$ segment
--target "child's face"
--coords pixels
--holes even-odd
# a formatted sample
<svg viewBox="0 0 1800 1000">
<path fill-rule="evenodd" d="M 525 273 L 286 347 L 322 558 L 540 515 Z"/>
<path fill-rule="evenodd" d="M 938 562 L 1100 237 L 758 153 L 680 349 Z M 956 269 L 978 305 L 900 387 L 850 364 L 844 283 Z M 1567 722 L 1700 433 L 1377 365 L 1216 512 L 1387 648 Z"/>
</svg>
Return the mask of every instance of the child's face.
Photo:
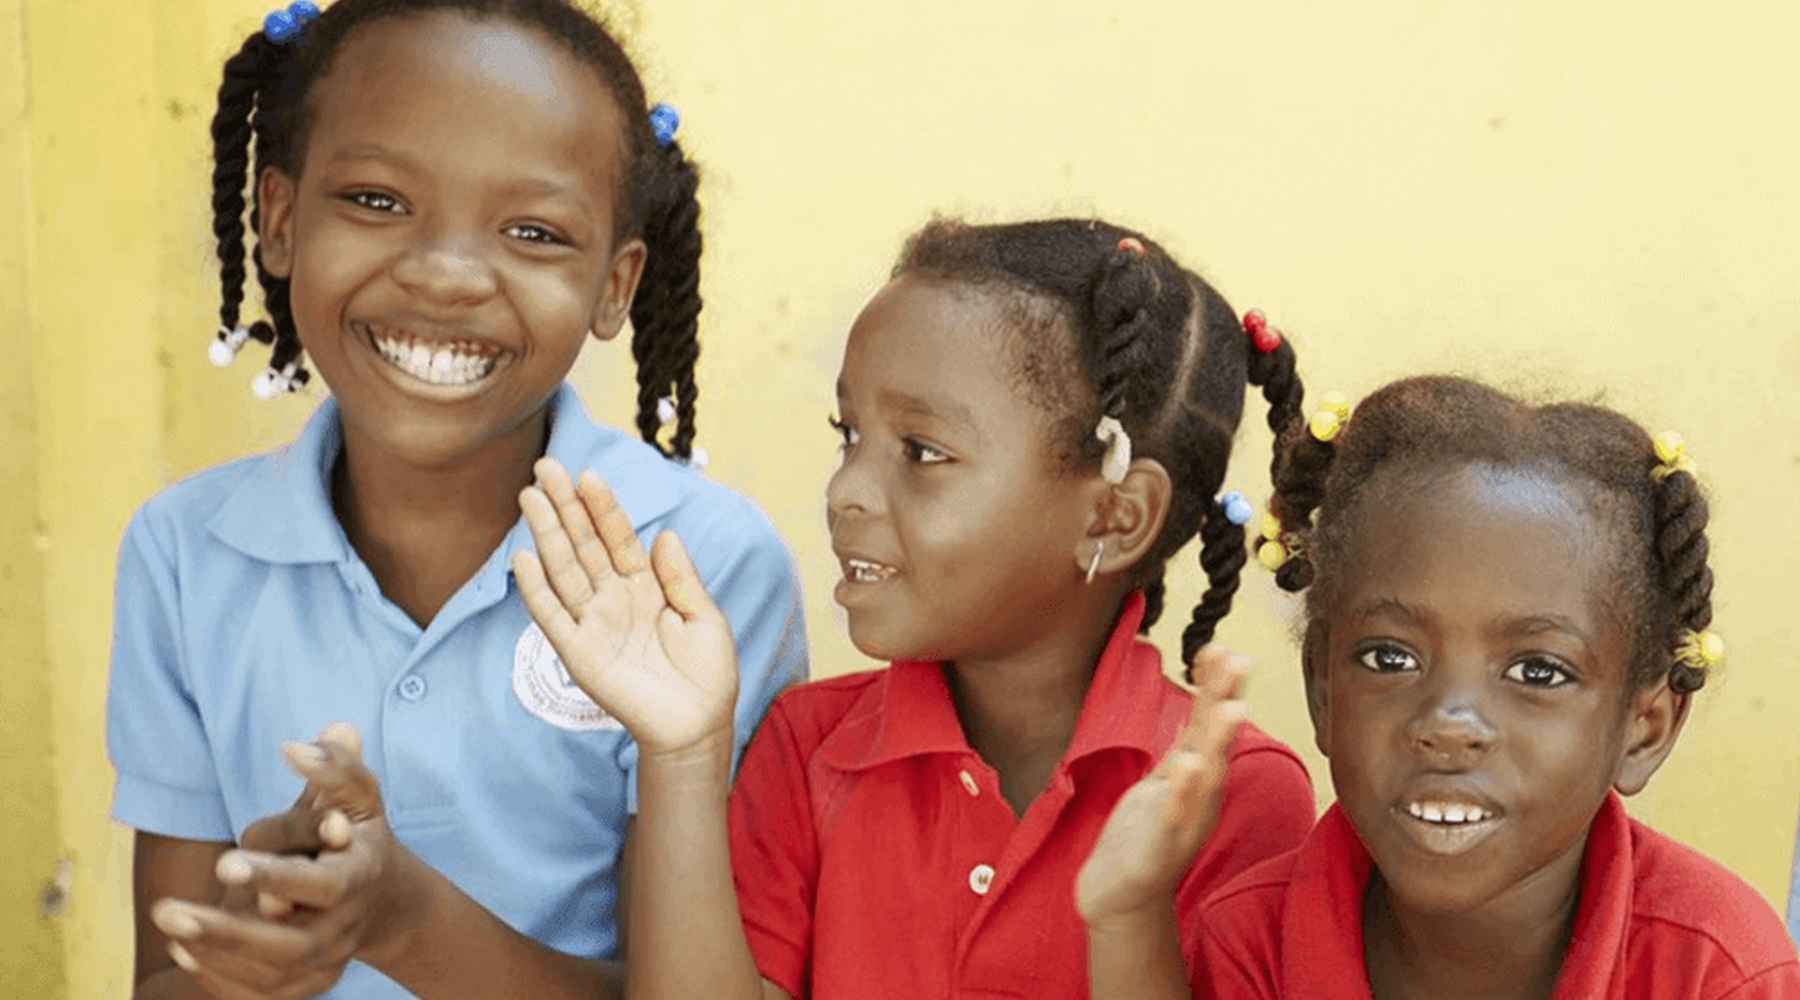
<svg viewBox="0 0 1800 1000">
<path fill-rule="evenodd" d="M 1551 478 L 1528 472 L 1471 466 L 1405 482 L 1392 481 L 1360 503 L 1329 613 L 1309 631 L 1306 656 L 1309 692 L 1321 749 L 1329 756 L 1335 790 L 1395 901 L 1424 912 L 1519 912 L 1511 904 L 1573 891 L 1590 820 L 1614 783 L 1629 793 L 1640 787 L 1671 747 L 1683 707 L 1664 687 L 1629 690 L 1630 644 L 1620 611 L 1604 601 L 1613 566 L 1606 529 L 1584 497 Z"/>
<path fill-rule="evenodd" d="M 641 269 L 642 243 L 613 247 L 614 195 L 622 165 L 619 109 L 593 71 L 547 37 L 512 24 L 441 14 L 385 20 L 366 27 L 349 40 L 311 96 L 314 121 L 298 183 L 273 170 L 263 176 L 263 253 L 272 271 L 291 274 L 291 301 L 301 341 L 343 408 L 346 429 L 390 456 L 423 465 L 451 462 L 528 423 L 570 369 L 590 329 L 603 338 L 617 333 Z"/>
<path fill-rule="evenodd" d="M 842 464 L 827 486 L 828 516 L 834 550 L 845 570 L 834 596 L 848 611 L 851 639 L 866 655 L 889 659 L 978 659 L 1027 649 L 1081 584 L 1073 552 L 1094 503 L 1089 491 L 1060 474 L 1047 440 L 1048 416 L 1023 397 L 1009 350 L 1004 310 L 988 296 L 954 285 L 908 275 L 888 285 L 865 308 L 850 333 L 836 391 L 846 445 Z"/>
</svg>

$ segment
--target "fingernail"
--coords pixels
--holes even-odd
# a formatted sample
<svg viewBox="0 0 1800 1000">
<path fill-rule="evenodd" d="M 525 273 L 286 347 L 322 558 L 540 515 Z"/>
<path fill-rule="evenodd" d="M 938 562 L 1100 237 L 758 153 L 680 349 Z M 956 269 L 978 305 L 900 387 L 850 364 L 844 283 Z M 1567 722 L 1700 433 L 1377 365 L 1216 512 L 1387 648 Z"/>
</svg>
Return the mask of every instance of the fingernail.
<svg viewBox="0 0 1800 1000">
<path fill-rule="evenodd" d="M 315 744 L 297 741 L 290 741 L 283 744 L 283 750 L 290 760 L 298 765 L 315 765 L 324 763 L 327 759 L 326 752 Z"/>
<path fill-rule="evenodd" d="M 176 938 L 191 938 L 199 936 L 203 930 L 202 926 L 196 918 L 181 905 L 170 903 L 159 907 L 154 914 L 154 919 L 157 925 L 166 935 Z"/>
<path fill-rule="evenodd" d="M 198 964 L 186 948 L 177 942 L 170 942 L 168 950 L 171 957 L 180 968 L 187 972 L 192 973 L 198 970 Z"/>
<path fill-rule="evenodd" d="M 1253 660 L 1247 656 L 1234 654 L 1229 660 L 1234 669 L 1241 671 L 1246 671 L 1253 665 Z"/>
<path fill-rule="evenodd" d="M 265 892 L 259 892 L 257 898 L 259 911 L 265 918 L 274 919 L 284 917 L 293 912 L 293 905 L 281 897 Z"/>
<path fill-rule="evenodd" d="M 229 852 L 221 856 L 216 868 L 216 873 L 221 882 L 231 885 L 246 885 L 254 876 L 254 868 L 248 860 L 236 852 Z"/>
<path fill-rule="evenodd" d="M 340 848 L 348 845 L 351 838 L 351 821 L 342 811 L 333 810 L 322 821 L 319 829 L 320 835 L 327 845 Z"/>
</svg>

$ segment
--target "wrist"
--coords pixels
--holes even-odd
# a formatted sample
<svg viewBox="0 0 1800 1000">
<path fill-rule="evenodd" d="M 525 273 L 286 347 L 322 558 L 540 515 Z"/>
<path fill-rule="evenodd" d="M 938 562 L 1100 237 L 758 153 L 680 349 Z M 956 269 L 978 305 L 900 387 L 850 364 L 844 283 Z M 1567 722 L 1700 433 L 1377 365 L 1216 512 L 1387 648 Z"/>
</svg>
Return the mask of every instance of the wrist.
<svg viewBox="0 0 1800 1000">
<path fill-rule="evenodd" d="M 368 925 L 370 929 L 354 957 L 367 964 L 385 971 L 403 965 L 424 935 L 424 929 L 431 920 L 433 890 L 442 877 L 396 840 L 391 842 L 390 869 L 383 875 L 387 885 L 383 904 L 373 913 Z"/>
<path fill-rule="evenodd" d="M 1152 894 L 1137 904 L 1126 907 L 1109 907 L 1099 912 L 1081 914 L 1092 938 L 1142 938 L 1148 935 L 1161 933 L 1175 926 L 1175 892 L 1171 889 Z"/>
<path fill-rule="evenodd" d="M 657 748 L 639 747 L 639 776 L 653 771 L 659 778 L 708 778 L 728 773 L 734 746 L 734 727 L 728 718 L 723 725 L 690 742 L 677 747 Z"/>
</svg>

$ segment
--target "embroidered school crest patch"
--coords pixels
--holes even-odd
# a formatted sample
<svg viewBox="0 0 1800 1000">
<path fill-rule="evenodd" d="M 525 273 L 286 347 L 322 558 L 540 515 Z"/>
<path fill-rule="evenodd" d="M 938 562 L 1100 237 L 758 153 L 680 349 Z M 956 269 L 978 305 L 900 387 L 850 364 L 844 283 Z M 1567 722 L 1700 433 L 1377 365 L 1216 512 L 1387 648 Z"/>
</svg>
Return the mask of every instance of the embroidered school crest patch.
<svg viewBox="0 0 1800 1000">
<path fill-rule="evenodd" d="M 515 695 L 526 710 L 540 719 L 567 731 L 623 730 L 623 724 L 595 703 L 577 684 L 538 625 L 534 622 L 523 631 L 516 645 L 512 682 Z"/>
</svg>

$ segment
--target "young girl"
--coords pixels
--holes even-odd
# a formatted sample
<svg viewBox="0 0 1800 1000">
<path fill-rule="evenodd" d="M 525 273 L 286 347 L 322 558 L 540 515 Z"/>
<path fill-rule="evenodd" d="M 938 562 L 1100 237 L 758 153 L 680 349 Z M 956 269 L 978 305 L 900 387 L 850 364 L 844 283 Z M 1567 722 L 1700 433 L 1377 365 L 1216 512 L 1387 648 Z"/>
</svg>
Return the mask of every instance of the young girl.
<svg viewBox="0 0 1800 1000">
<path fill-rule="evenodd" d="M 1786 998 L 1800 996 L 1800 963 L 1768 904 L 1724 868 L 1629 818 L 1618 797 L 1640 791 L 1672 749 L 1692 702 L 1724 655 L 1712 624 L 1706 505 L 1678 436 L 1650 436 L 1629 418 L 1595 405 L 1530 405 L 1465 379 L 1427 376 L 1387 385 L 1357 408 L 1321 411 L 1305 435 L 1292 435 L 1262 555 L 1286 590 L 1307 589 L 1304 673 L 1319 749 L 1329 757 L 1338 800 L 1296 852 L 1253 869 L 1208 900 L 1195 996 L 1318 997 Z M 1134 835 L 1110 838 L 1089 864 L 1109 868 L 1138 863 L 1169 880 L 1185 861 L 1175 839 L 1141 836 L 1158 825 L 1139 816 Z M 1113 997 L 1188 995 L 1119 986 Z M 1191 783 L 1204 799 L 1217 784 L 1204 778 Z"/>
<path fill-rule="evenodd" d="M 514 557 L 522 593 L 579 683 L 632 731 L 641 745 L 641 825 L 629 914 L 634 997 L 1072 996 L 1086 993 L 1082 926 L 1074 905 L 1074 872 L 1118 797 L 1169 747 L 1189 713 L 1190 696 L 1164 678 L 1156 650 L 1136 638 L 1161 612 L 1165 562 L 1197 533 L 1211 586 L 1182 637 L 1187 659 L 1209 640 L 1237 585 L 1249 508 L 1240 497 L 1217 498 L 1248 382 L 1262 387 L 1277 429 L 1297 417 L 1301 395 L 1292 349 L 1257 316 L 1242 326 L 1220 295 L 1144 237 L 1101 222 L 1048 221 L 998 227 L 935 222 L 911 240 L 891 280 L 851 329 L 837 388 L 843 461 L 827 490 L 830 534 L 844 574 L 836 589 L 857 648 L 894 665 L 803 687 L 778 700 L 753 743 L 726 808 L 735 687 L 731 638 L 672 532 L 645 557 L 608 488 L 590 474 L 578 488 L 550 461 L 521 500 L 540 550 Z M 1229 802 L 1211 846 L 1184 873 L 1179 896 L 1192 903 L 1233 873 L 1296 844 L 1312 820 L 1311 787 L 1292 751 L 1248 727 L 1229 748 Z"/>
<path fill-rule="evenodd" d="M 694 438 L 698 236 L 694 172 L 675 143 L 670 109 L 649 110 L 634 66 L 598 22 L 565 0 L 343 0 L 322 14 L 306 3 L 276 12 L 227 64 L 215 121 L 214 215 L 225 295 L 215 359 L 226 361 L 249 338 L 273 343 L 263 394 L 303 384 L 302 351 L 333 392 L 291 447 L 195 476 L 154 498 L 131 523 L 122 550 L 108 719 L 118 819 L 135 828 L 138 995 L 303 996 L 341 982 L 329 996 L 592 996 L 609 977 L 622 855 L 629 856 L 638 750 L 621 725 L 575 689 L 513 591 L 508 559 L 527 539 L 515 500 L 539 457 L 606 472 L 633 530 L 683 532 L 744 653 L 740 700 L 725 709 L 746 735 L 779 689 L 804 675 L 804 635 L 792 562 L 760 512 L 682 466 Z M 316 850 L 318 816 L 301 811 L 251 823 L 287 807 L 297 788 L 275 750 L 339 719 L 367 740 L 362 807 L 318 859 L 227 851 L 237 839 L 276 852 Z M 586 340 L 613 338 L 631 317 L 643 444 L 593 423 L 564 379 Z M 245 265 L 242 193 L 254 157 L 255 266 L 270 320 L 238 328 Z M 290 752 L 307 775 L 328 763 L 355 769 L 354 737 Z M 219 881 L 264 890 L 271 914 L 297 902 L 301 912 L 265 919 Z M 659 410 L 676 426 L 661 454 Z"/>
</svg>

